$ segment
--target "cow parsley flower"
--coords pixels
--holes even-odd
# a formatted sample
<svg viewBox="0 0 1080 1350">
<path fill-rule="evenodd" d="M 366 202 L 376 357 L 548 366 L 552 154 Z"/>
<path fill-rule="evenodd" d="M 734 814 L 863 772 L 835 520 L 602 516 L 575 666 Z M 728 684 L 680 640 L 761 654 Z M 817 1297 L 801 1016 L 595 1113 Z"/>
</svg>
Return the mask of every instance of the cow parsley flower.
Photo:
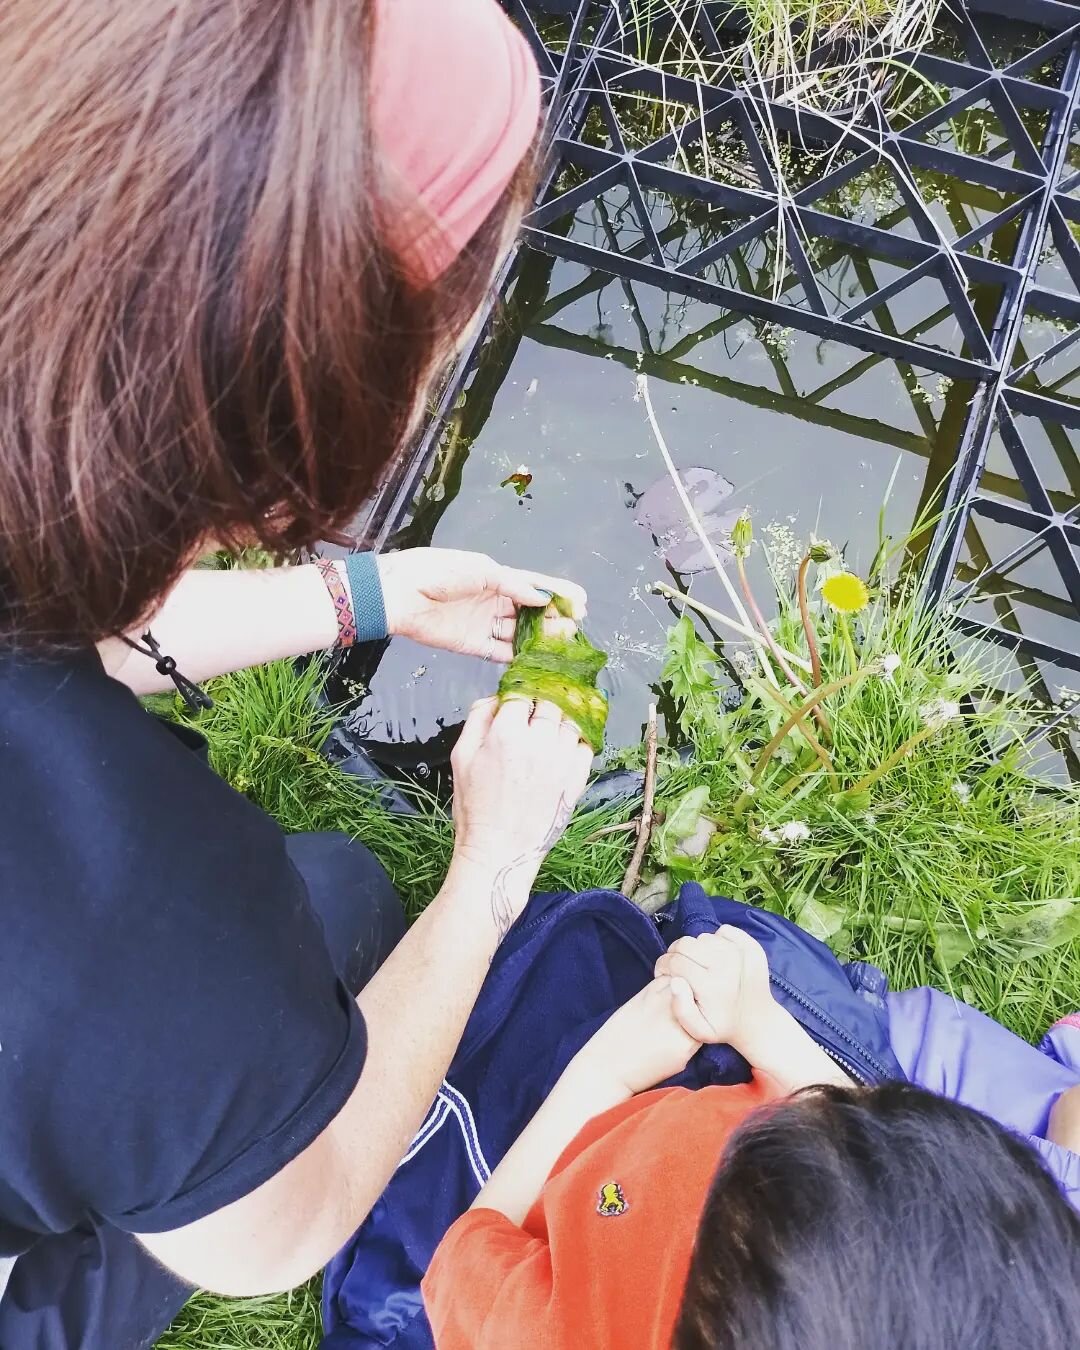
<svg viewBox="0 0 1080 1350">
<path fill-rule="evenodd" d="M 889 653 L 882 656 L 879 665 L 879 672 L 882 679 L 891 682 L 895 673 L 902 665 L 902 659 L 897 653 Z"/>
<path fill-rule="evenodd" d="M 779 830 L 781 841 L 788 844 L 798 844 L 810 838 L 810 830 L 805 822 L 795 820 L 785 823 Z"/>
<path fill-rule="evenodd" d="M 919 716 L 927 727 L 940 728 L 959 717 L 962 710 L 958 702 L 939 698 L 922 705 L 919 710 Z"/>
</svg>

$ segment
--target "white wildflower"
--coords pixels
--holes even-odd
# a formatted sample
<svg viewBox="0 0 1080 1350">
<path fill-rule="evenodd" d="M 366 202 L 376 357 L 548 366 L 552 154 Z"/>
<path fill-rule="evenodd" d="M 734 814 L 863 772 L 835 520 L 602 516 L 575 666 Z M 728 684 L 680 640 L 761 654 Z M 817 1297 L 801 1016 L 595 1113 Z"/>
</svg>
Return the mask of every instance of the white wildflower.
<svg viewBox="0 0 1080 1350">
<path fill-rule="evenodd" d="M 936 699 L 921 706 L 918 714 L 926 726 L 935 729 L 943 727 L 960 716 L 961 710 L 959 703 L 944 699 Z"/>
<path fill-rule="evenodd" d="M 760 832 L 760 837 L 763 842 L 773 845 L 779 844 L 781 841 L 779 833 L 771 827 L 765 825 Z"/>
<path fill-rule="evenodd" d="M 810 836 L 810 830 L 805 822 L 795 820 L 785 823 L 780 829 L 780 838 L 785 843 L 794 845 L 806 841 Z"/>
<path fill-rule="evenodd" d="M 739 675 L 744 678 L 754 673 L 756 669 L 756 663 L 746 650 L 737 647 L 732 653 L 732 664 Z"/>
<path fill-rule="evenodd" d="M 887 653 L 880 659 L 879 668 L 881 678 L 887 681 L 891 681 L 896 671 L 901 667 L 902 663 L 901 657 L 895 653 Z"/>
<path fill-rule="evenodd" d="M 757 790 L 756 786 L 750 783 L 746 783 L 743 788 L 743 794 L 747 796 L 752 796 L 756 794 Z"/>
<path fill-rule="evenodd" d="M 972 792 L 970 785 L 960 780 L 956 780 L 951 785 L 952 791 L 961 803 L 965 803 L 970 800 Z"/>
</svg>

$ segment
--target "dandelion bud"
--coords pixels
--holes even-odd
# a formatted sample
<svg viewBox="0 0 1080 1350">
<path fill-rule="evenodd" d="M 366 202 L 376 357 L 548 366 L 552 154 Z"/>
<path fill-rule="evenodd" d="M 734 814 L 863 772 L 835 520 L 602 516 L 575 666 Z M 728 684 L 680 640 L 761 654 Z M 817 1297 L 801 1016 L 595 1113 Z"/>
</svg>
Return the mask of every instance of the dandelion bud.
<svg viewBox="0 0 1080 1350">
<path fill-rule="evenodd" d="M 737 519 L 731 531 L 731 540 L 733 549 L 737 557 L 744 558 L 749 555 L 753 537 L 753 530 L 749 514 L 744 510 Z"/>
<path fill-rule="evenodd" d="M 832 561 L 838 556 L 835 548 L 828 540 L 820 540 L 812 536 L 809 551 L 809 555 L 812 561 L 817 564 L 824 564 Z"/>
</svg>

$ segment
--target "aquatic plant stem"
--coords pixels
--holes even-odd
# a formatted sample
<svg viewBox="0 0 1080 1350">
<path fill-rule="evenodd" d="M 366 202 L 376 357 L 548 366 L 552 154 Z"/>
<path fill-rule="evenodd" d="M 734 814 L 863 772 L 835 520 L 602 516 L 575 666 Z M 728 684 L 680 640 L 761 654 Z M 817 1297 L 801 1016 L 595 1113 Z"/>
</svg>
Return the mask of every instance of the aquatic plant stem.
<svg viewBox="0 0 1080 1350">
<path fill-rule="evenodd" d="M 756 785 L 759 781 L 773 755 L 785 738 L 819 702 L 846 687 L 865 677 L 869 672 L 865 670 L 860 670 L 818 688 L 810 693 L 806 702 L 794 711 L 787 721 L 781 725 L 762 751 L 749 780 Z"/>
<path fill-rule="evenodd" d="M 696 512 L 673 460 L 659 425 L 652 402 L 647 375 L 639 373 L 636 378 L 638 392 L 644 404 L 652 432 L 687 518 L 712 564 L 739 617 L 746 628 L 751 629 L 754 625 Z M 778 681 L 763 651 L 757 647 L 757 654 L 766 678 L 774 687 L 778 687 Z"/>
<path fill-rule="evenodd" d="M 649 706 L 645 741 L 646 745 L 646 760 L 644 780 L 642 809 L 635 847 L 622 882 L 622 892 L 628 899 L 632 898 L 639 882 L 641 869 L 650 840 L 654 810 L 657 758 L 657 706 L 651 702 Z"/>
<path fill-rule="evenodd" d="M 827 773 L 834 792 L 840 792 L 839 780 L 832 760 L 810 728 L 800 718 L 800 711 L 794 708 L 779 691 L 761 683 L 755 679 L 747 682 L 759 696 L 764 695 L 778 704 L 788 717 L 793 719 L 792 726 L 800 733 L 816 756 Z M 744 812 L 752 794 L 744 791 L 735 805 L 734 812 L 736 818 Z"/>
<path fill-rule="evenodd" d="M 858 667 L 858 662 L 846 614 L 838 611 L 836 615 L 836 621 L 841 633 L 844 644 L 849 670 L 853 673 Z"/>
<path fill-rule="evenodd" d="M 756 629 L 746 627 L 714 608 L 662 581 L 650 583 L 649 590 L 654 593 L 659 594 L 691 609 L 737 633 L 758 648 L 767 650 L 767 644 Z M 808 674 L 812 673 L 811 664 L 802 657 L 783 648 L 779 648 L 789 663 L 803 670 Z"/>
<path fill-rule="evenodd" d="M 866 791 L 885 774 L 895 767 L 915 749 L 921 744 L 936 734 L 941 729 L 933 724 L 924 728 L 910 737 L 895 751 L 878 766 L 851 787 L 843 791 L 842 796 L 851 796 Z"/>
<path fill-rule="evenodd" d="M 810 554 L 806 554 L 800 562 L 797 578 L 798 601 L 800 616 L 809 651 L 812 678 L 815 686 L 821 686 L 821 666 L 814 626 L 810 616 L 807 595 L 807 575 L 811 560 Z"/>
<path fill-rule="evenodd" d="M 776 661 L 788 682 L 805 698 L 809 698 L 809 690 L 800 678 L 795 675 L 774 638 L 753 594 L 746 571 L 743 557 L 736 552 L 736 561 L 739 577 L 746 600 L 769 651 Z M 831 727 L 823 710 L 814 704 L 810 709 L 826 738 L 831 738 Z"/>
</svg>

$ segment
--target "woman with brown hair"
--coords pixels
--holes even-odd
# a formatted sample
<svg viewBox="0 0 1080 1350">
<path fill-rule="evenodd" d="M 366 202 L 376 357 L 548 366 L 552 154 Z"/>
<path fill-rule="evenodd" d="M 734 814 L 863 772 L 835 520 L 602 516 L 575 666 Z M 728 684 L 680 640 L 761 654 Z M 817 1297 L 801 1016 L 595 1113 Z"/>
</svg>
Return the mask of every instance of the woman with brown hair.
<svg viewBox="0 0 1080 1350">
<path fill-rule="evenodd" d="M 360 846 L 335 837 L 285 839 L 274 824 L 212 774 L 194 741 L 144 714 L 134 695 L 175 684 L 196 699 L 194 680 L 245 665 L 390 633 L 505 660 L 516 609 L 557 589 L 585 608 L 579 588 L 475 556 L 432 550 L 254 573 L 189 571 L 208 547 L 256 543 L 276 553 L 312 543 L 349 522 L 414 431 L 432 384 L 468 328 L 529 199 L 539 77 L 524 44 L 493 0 L 8 0 L 0 10 L 0 778 L 0 1287 L 0 1344 L 7 1350 L 130 1350 L 153 1342 L 194 1284 L 238 1296 L 291 1287 L 319 1269 L 373 1205 L 432 1100 L 493 954 L 584 786 L 592 755 L 554 706 L 482 703 L 471 712 L 454 758 L 456 851 L 441 893 L 408 933 L 384 872 Z"/>
</svg>

